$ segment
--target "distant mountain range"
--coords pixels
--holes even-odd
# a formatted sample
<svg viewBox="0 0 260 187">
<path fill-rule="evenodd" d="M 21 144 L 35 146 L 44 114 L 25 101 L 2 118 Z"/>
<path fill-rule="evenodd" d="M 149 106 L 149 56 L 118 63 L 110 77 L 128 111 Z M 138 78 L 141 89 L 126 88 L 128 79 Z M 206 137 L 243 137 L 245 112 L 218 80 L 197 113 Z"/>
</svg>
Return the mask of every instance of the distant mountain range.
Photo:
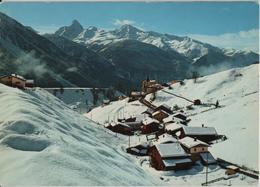
<svg viewBox="0 0 260 187">
<path fill-rule="evenodd" d="M 53 34 L 40 35 L 32 28 L 21 24 L 4 14 L 0 12 L 0 75 L 11 73 L 18 73 L 31 78 L 35 78 L 38 85 L 43 86 L 67 86 L 116 87 L 122 91 L 126 91 L 139 86 L 140 82 L 148 76 L 163 81 L 168 81 L 174 79 L 182 79 L 190 76 L 192 71 L 200 71 L 201 74 L 207 74 L 234 67 L 245 66 L 254 63 L 259 60 L 259 55 L 251 51 L 244 51 L 221 49 L 208 44 L 197 41 L 187 37 L 182 37 L 149 31 L 143 31 L 130 25 L 124 25 L 118 29 L 107 31 L 92 27 L 84 28 L 78 21 L 74 20 L 71 25 L 62 27 Z M 208 69 L 210 71 L 201 71 L 202 70 Z"/>
</svg>

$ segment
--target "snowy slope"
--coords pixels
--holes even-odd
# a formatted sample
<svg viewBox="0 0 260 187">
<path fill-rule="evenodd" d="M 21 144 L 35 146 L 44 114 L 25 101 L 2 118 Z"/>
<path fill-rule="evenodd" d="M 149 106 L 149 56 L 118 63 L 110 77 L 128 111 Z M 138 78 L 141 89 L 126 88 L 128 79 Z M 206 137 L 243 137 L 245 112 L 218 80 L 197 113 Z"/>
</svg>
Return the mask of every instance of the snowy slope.
<svg viewBox="0 0 260 187">
<path fill-rule="evenodd" d="M 139 166 L 135 162 L 129 155 L 125 154 L 123 147 L 118 142 L 119 139 L 107 133 L 97 125 L 72 110 L 60 100 L 44 90 L 39 88 L 32 90 L 23 91 L 5 86 L 0 84 L 0 168 L 0 184 L 3 185 L 103 185 L 153 185 L 159 182 L 154 179 Z"/>
<path fill-rule="evenodd" d="M 215 103 L 217 99 L 222 107 L 217 109 L 208 106 L 194 106 L 194 110 L 186 110 L 186 106 L 192 104 L 187 101 L 168 94 L 162 91 L 157 92 L 156 100 L 152 103 L 156 105 L 166 104 L 172 107 L 177 104 L 179 107 L 184 108 L 190 119 L 191 119 L 190 126 L 200 126 L 203 124 L 215 127 L 218 133 L 226 135 L 228 139 L 224 142 L 220 142 L 211 147 L 210 150 L 214 156 L 242 165 L 246 166 L 253 169 L 258 170 L 258 121 L 259 109 L 258 105 L 259 101 L 258 96 L 259 92 L 259 82 L 258 65 L 256 64 L 242 68 L 238 68 L 199 78 L 195 84 L 193 80 L 184 80 L 185 84 L 183 87 L 178 83 L 172 85 L 172 89 L 165 88 L 164 90 L 187 98 L 192 100 L 199 99 L 204 103 Z M 93 112 L 86 114 L 87 118 L 91 116 L 94 121 L 101 122 L 118 115 L 116 111 L 123 111 L 129 115 L 133 115 L 147 109 L 143 106 L 138 106 L 138 102 L 124 104 L 122 100 L 121 102 L 116 102 L 109 106 L 102 108 L 100 107 L 93 110 Z M 149 101 L 150 94 L 145 98 Z"/>
</svg>

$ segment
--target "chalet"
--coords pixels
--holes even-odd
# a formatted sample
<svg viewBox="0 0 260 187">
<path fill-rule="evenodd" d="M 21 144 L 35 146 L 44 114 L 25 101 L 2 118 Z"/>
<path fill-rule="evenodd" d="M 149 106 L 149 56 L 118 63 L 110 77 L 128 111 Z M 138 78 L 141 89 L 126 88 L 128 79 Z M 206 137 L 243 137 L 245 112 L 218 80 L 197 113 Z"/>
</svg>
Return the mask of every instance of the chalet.
<svg viewBox="0 0 260 187">
<path fill-rule="evenodd" d="M 29 88 L 33 88 L 35 85 L 34 80 L 26 80 L 25 85 L 25 87 Z"/>
<path fill-rule="evenodd" d="M 159 130 L 159 124 L 160 124 L 158 120 L 150 118 L 151 117 L 148 117 L 146 118 L 142 121 L 143 125 L 141 129 L 141 130 L 143 134 L 147 134 L 155 132 Z"/>
<path fill-rule="evenodd" d="M 15 87 L 22 89 L 26 88 L 25 87 L 26 79 L 21 76 L 20 76 L 16 74 L 10 74 L 12 75 L 8 75 L 0 77 L 0 83 L 4 84 L 8 86 Z"/>
<path fill-rule="evenodd" d="M 162 110 L 157 110 L 159 111 L 155 111 L 152 115 L 153 118 L 161 122 L 162 122 L 164 118 L 168 117 L 170 115 L 168 113 Z"/>
<path fill-rule="evenodd" d="M 119 118 L 118 121 L 121 122 L 135 122 L 136 121 L 136 117 L 132 116 L 131 116 L 127 118 Z"/>
<path fill-rule="evenodd" d="M 171 109 L 171 107 L 166 104 L 162 104 L 164 105 L 161 105 L 156 108 L 155 107 L 155 111 L 162 110 L 170 114 L 174 113 L 173 112 Z"/>
<path fill-rule="evenodd" d="M 124 122 L 124 124 L 130 127 L 132 131 L 137 131 L 141 130 L 142 125 L 143 125 L 142 121 L 135 121 L 131 122 Z"/>
<path fill-rule="evenodd" d="M 208 147 L 210 146 L 206 143 L 196 139 L 197 138 L 186 137 L 184 138 L 179 140 L 180 143 L 187 153 L 191 154 L 191 157 L 193 161 L 196 161 L 200 159 L 200 153 L 208 152 Z"/>
<path fill-rule="evenodd" d="M 181 170 L 190 168 L 192 166 L 192 162 L 189 156 L 184 150 L 178 142 L 173 143 L 159 144 L 158 144 L 151 147 L 149 151 L 149 153 L 151 160 L 151 165 L 158 170 Z"/>
<path fill-rule="evenodd" d="M 107 126 L 107 128 L 114 132 L 126 135 L 132 135 L 134 134 L 131 127 L 127 125 L 124 123 L 119 122 L 115 123 L 116 122 L 111 122 L 109 126 Z"/>
<path fill-rule="evenodd" d="M 184 127 L 186 127 L 182 124 L 173 122 L 174 123 L 168 123 L 164 124 L 164 128 L 167 133 L 174 135 Z"/>
<path fill-rule="evenodd" d="M 145 96 L 146 95 L 145 92 L 132 91 L 130 94 L 129 98 L 129 102 L 137 100 Z"/>
<path fill-rule="evenodd" d="M 202 141 L 208 143 L 212 141 L 217 139 L 218 137 L 218 135 L 216 129 L 213 127 L 191 127 L 186 126 L 182 128 L 180 132 L 181 132 L 179 138 L 181 139 L 188 136 L 189 137 L 193 138 L 197 138 L 197 139 Z"/>
</svg>

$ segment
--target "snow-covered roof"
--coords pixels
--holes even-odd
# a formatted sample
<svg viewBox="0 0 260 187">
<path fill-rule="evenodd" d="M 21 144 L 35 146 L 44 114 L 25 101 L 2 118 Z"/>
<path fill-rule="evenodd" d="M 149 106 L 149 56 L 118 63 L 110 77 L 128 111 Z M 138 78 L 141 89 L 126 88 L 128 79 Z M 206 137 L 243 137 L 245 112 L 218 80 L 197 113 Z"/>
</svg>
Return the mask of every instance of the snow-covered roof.
<svg viewBox="0 0 260 187">
<path fill-rule="evenodd" d="M 217 135 L 217 132 L 215 128 L 213 127 L 183 127 L 184 133 L 187 135 Z"/>
<path fill-rule="evenodd" d="M 171 135 L 167 134 L 163 134 L 159 136 L 157 141 L 153 143 L 156 144 L 158 143 L 161 144 L 169 142 L 173 142 L 171 143 L 178 142 L 176 141 L 178 140 Z"/>
<path fill-rule="evenodd" d="M 199 145 L 208 146 L 206 147 L 210 146 L 206 143 L 197 139 L 196 141 L 194 138 L 189 137 L 185 137 L 185 138 L 179 140 L 180 143 L 186 147 L 189 148 L 195 147 Z"/>
<path fill-rule="evenodd" d="M 186 127 L 184 125 L 175 123 L 167 123 L 169 124 L 165 124 L 165 129 L 169 131 L 172 131 L 180 129 L 183 127 Z"/>
<path fill-rule="evenodd" d="M 175 164 L 184 163 L 191 163 L 192 162 L 191 159 L 187 158 L 184 158 L 180 159 L 164 159 L 162 160 L 164 165 L 166 166 L 164 167 L 173 167 L 177 165 Z"/>
<path fill-rule="evenodd" d="M 152 123 L 158 123 L 159 125 L 159 121 L 155 119 L 148 117 L 147 117 L 142 121 L 144 125 L 148 125 Z"/>
<path fill-rule="evenodd" d="M 160 114 L 158 113 L 163 113 L 168 115 L 168 113 L 162 110 L 159 110 L 155 112 L 151 115 L 154 116 Z"/>
<path fill-rule="evenodd" d="M 174 120 L 173 119 L 173 115 L 171 115 L 163 119 L 163 122 L 166 123 L 173 122 Z"/>
<path fill-rule="evenodd" d="M 180 143 L 176 142 L 175 143 L 161 144 L 159 144 L 155 145 L 155 146 L 159 152 L 162 158 L 174 157 L 187 156 L 188 156 L 188 155 L 181 146 Z"/>
<path fill-rule="evenodd" d="M 206 162 L 209 164 L 217 163 L 216 162 L 216 161 L 214 157 L 212 156 L 210 152 L 203 152 L 205 153 L 200 153 L 201 158 Z"/>
</svg>

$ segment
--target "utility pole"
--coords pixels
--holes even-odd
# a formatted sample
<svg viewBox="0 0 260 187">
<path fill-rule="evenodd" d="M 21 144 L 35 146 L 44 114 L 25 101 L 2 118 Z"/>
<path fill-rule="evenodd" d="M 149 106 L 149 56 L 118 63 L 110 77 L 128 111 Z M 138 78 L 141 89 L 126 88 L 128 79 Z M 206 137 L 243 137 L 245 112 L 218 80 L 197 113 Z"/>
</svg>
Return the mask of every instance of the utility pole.
<svg viewBox="0 0 260 187">
<path fill-rule="evenodd" d="M 208 153 L 207 151 L 207 155 L 206 159 L 207 157 L 206 170 L 206 187 L 208 184 Z"/>
<path fill-rule="evenodd" d="M 129 136 L 129 148 L 130 146 L 130 134 Z"/>
</svg>

